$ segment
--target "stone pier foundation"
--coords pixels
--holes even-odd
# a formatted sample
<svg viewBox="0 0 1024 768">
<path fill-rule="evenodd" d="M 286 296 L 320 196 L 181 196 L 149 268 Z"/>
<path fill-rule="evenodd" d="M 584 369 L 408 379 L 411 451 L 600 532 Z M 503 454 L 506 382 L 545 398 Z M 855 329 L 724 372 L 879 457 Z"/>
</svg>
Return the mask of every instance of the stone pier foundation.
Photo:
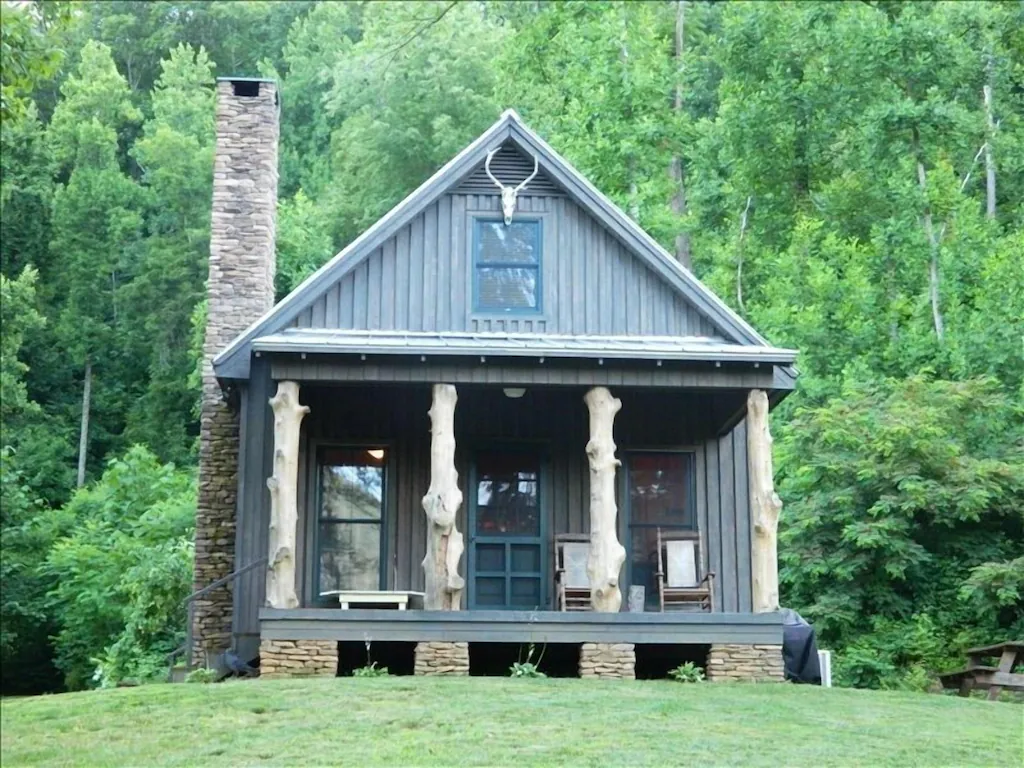
<svg viewBox="0 0 1024 768">
<path fill-rule="evenodd" d="M 581 646 L 579 668 L 580 678 L 629 679 L 635 679 L 635 670 L 636 660 L 634 643 L 585 643 Z"/>
<path fill-rule="evenodd" d="M 414 675 L 430 675 L 469 676 L 469 650 L 467 642 L 430 641 L 417 643 L 415 650 L 415 660 Z"/>
<path fill-rule="evenodd" d="M 758 682 L 782 682 L 784 678 L 784 671 L 781 645 L 712 644 L 708 653 L 706 671 L 706 678 L 712 682 L 735 681 Z"/>
<path fill-rule="evenodd" d="M 338 665 L 338 642 L 331 640 L 271 640 L 263 639 L 260 646 L 260 677 L 265 678 L 323 676 L 333 677 L 337 675 Z"/>
</svg>

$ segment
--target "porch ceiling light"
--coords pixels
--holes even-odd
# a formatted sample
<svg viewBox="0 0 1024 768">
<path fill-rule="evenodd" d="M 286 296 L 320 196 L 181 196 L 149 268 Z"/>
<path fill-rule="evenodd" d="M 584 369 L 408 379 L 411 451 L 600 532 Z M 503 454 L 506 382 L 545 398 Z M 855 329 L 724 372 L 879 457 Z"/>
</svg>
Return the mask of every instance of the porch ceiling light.
<svg viewBox="0 0 1024 768">
<path fill-rule="evenodd" d="M 507 387 L 502 389 L 506 397 L 513 399 L 518 399 L 524 396 L 526 389 L 519 387 Z"/>
<path fill-rule="evenodd" d="M 383 459 L 385 452 L 383 449 L 367 449 L 367 454 L 378 461 Z"/>
</svg>

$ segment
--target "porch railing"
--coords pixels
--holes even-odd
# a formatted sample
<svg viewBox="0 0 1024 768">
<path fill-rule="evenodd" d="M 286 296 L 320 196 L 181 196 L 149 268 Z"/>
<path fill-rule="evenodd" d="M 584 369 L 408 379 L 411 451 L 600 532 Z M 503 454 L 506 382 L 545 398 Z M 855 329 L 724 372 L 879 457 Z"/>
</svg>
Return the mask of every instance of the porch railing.
<svg viewBox="0 0 1024 768">
<path fill-rule="evenodd" d="M 191 668 L 191 656 L 194 639 L 194 620 L 195 600 L 211 592 L 216 589 L 236 580 L 241 576 L 257 567 L 268 563 L 269 557 L 263 557 L 246 565 L 194 592 L 184 599 L 183 604 L 188 606 L 188 613 L 185 643 L 170 653 L 167 658 L 169 666 L 169 678 L 173 675 L 174 660 L 183 653 L 188 654 L 186 666 Z"/>
</svg>

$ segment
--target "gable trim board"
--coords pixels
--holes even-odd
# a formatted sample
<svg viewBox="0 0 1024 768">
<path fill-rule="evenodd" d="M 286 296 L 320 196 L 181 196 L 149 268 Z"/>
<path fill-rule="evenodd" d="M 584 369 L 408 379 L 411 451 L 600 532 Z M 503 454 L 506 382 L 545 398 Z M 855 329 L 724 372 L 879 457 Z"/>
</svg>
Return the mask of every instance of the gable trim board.
<svg viewBox="0 0 1024 768">
<path fill-rule="evenodd" d="M 325 290 L 354 269 L 389 238 L 409 223 L 435 200 L 452 188 L 484 161 L 487 151 L 510 140 L 523 150 L 537 156 L 541 170 L 563 187 L 570 198 L 610 231 L 612 235 L 698 310 L 729 335 L 732 342 L 748 346 L 769 347 L 768 342 L 697 279 L 544 141 L 526 126 L 514 110 L 508 110 L 492 126 L 389 212 L 354 240 L 227 346 L 213 361 L 216 376 L 223 379 L 248 379 L 253 342 L 259 337 L 282 330 Z"/>
</svg>

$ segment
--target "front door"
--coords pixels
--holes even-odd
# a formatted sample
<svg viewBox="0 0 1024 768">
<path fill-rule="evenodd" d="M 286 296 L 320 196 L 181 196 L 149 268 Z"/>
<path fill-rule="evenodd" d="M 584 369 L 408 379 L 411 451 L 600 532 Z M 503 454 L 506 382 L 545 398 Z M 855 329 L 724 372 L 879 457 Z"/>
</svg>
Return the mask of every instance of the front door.
<svg viewBox="0 0 1024 768">
<path fill-rule="evenodd" d="M 482 450 L 476 454 L 471 476 L 469 574 L 469 607 L 481 609 L 533 609 L 542 607 L 545 595 L 543 574 L 544 558 L 541 483 L 542 461 L 535 449 Z"/>
</svg>

